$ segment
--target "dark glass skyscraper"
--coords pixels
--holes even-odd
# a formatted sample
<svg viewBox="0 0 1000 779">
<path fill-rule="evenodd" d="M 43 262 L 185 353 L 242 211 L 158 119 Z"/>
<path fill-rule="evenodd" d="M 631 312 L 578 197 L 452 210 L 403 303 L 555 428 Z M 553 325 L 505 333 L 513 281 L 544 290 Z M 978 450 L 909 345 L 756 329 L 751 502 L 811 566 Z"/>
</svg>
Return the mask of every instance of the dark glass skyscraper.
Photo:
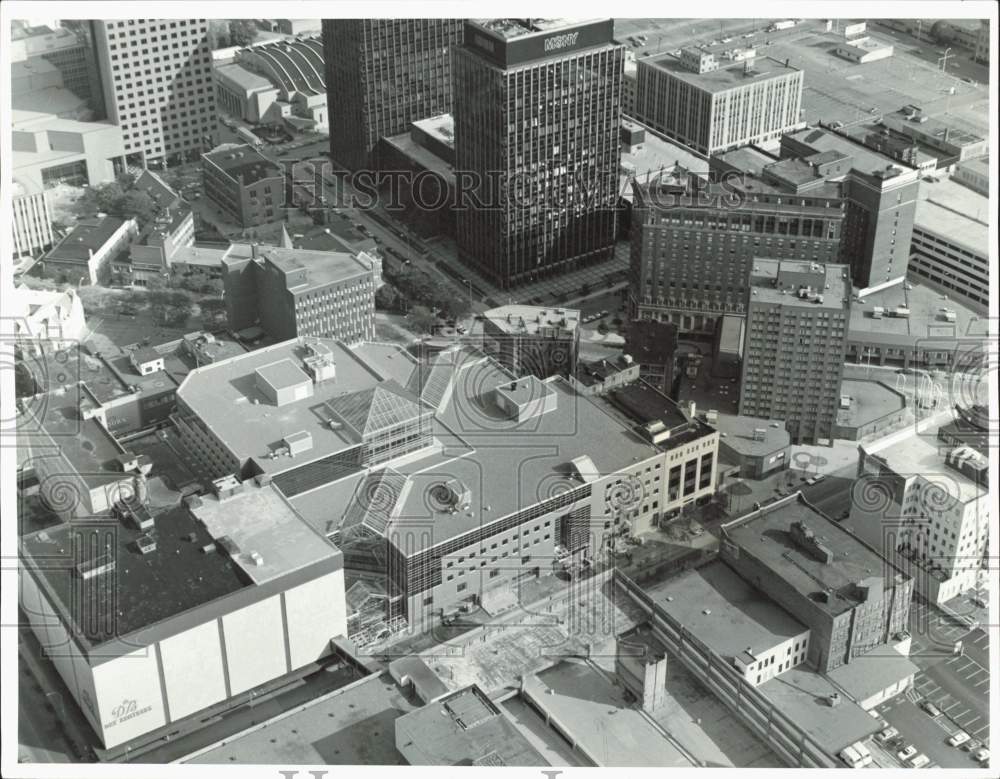
<svg viewBox="0 0 1000 779">
<path fill-rule="evenodd" d="M 460 41 L 463 20 L 449 19 L 329 19 L 322 22 L 330 126 L 331 154 L 334 160 L 353 170 L 378 166 L 377 146 L 381 138 L 408 131 L 410 122 L 450 111 L 452 93 L 450 48 Z"/>
<path fill-rule="evenodd" d="M 614 246 L 620 158 L 620 129 L 624 47 L 615 43 L 612 19 L 571 22 L 564 20 L 506 19 L 466 21 L 463 45 L 454 48 L 454 104 L 457 193 L 457 235 L 461 259 L 503 289 L 610 257 Z"/>
</svg>

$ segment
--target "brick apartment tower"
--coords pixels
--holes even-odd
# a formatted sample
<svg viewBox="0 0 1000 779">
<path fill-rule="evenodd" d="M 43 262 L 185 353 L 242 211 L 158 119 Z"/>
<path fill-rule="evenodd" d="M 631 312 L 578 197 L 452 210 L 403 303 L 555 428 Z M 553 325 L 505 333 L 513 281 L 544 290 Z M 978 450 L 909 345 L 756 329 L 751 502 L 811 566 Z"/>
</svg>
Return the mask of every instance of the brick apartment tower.
<svg viewBox="0 0 1000 779">
<path fill-rule="evenodd" d="M 793 444 L 832 443 L 838 407 L 849 326 L 851 286 L 847 266 L 793 261 L 757 260 L 751 272 L 739 407 L 739 415 L 784 420 Z"/>
<path fill-rule="evenodd" d="M 820 180 L 817 187 L 796 187 L 774 175 L 733 168 L 713 159 L 712 182 L 675 167 L 649 183 L 633 183 L 634 202 L 631 233 L 630 318 L 671 322 L 682 332 L 713 333 L 720 318 L 728 314 L 744 316 L 750 270 L 755 257 L 764 256 L 776 259 L 801 259 L 818 262 L 836 262 L 839 256 L 844 207 L 837 186 Z"/>
<path fill-rule="evenodd" d="M 457 231 L 460 259 L 503 289 L 609 258 L 614 248 L 620 155 L 620 130 L 624 48 L 614 41 L 613 20 L 603 19 L 568 23 L 563 20 L 507 19 L 470 21 L 465 23 L 464 43 L 453 50 L 456 171 L 469 179 L 457 185 L 471 194 L 468 203 L 458 202 Z"/>
<path fill-rule="evenodd" d="M 378 166 L 378 145 L 381 138 L 407 132 L 411 122 L 451 111 L 452 93 L 450 48 L 461 40 L 462 19 L 327 19 L 322 22 L 326 82 L 329 108 L 331 155 L 334 160 L 352 170 Z"/>
</svg>

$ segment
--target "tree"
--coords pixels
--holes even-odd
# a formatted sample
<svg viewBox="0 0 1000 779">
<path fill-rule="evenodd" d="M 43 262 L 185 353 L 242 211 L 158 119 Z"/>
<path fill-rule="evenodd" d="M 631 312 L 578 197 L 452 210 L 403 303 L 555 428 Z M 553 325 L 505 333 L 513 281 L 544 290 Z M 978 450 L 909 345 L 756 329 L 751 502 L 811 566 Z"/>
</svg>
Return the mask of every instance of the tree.
<svg viewBox="0 0 1000 779">
<path fill-rule="evenodd" d="M 400 309 L 401 305 L 401 297 L 397 289 L 391 284 L 386 281 L 377 291 L 375 297 L 375 302 L 376 308 L 386 311 L 395 311 Z"/>
<path fill-rule="evenodd" d="M 216 298 L 221 298 L 224 293 L 224 284 L 221 279 L 213 278 L 203 274 L 203 279 L 198 291 L 205 295 L 210 295 Z"/>
<path fill-rule="evenodd" d="M 228 20 L 214 19 L 209 22 L 208 40 L 210 48 L 214 50 L 227 47 L 230 41 L 229 26 Z"/>
<path fill-rule="evenodd" d="M 412 307 L 409 316 L 411 321 L 421 332 L 429 332 L 433 329 L 437 322 L 437 318 L 428 307 L 421 305 L 416 305 Z"/>
<path fill-rule="evenodd" d="M 440 299 L 440 307 L 443 315 L 450 319 L 458 319 L 467 316 L 471 311 L 471 307 L 467 298 L 463 296 L 455 296 L 453 295 Z"/>
<path fill-rule="evenodd" d="M 147 192 L 140 190 L 132 190 L 125 194 L 112 210 L 115 214 L 124 218 L 135 218 L 140 227 L 144 226 L 154 218 L 159 210 L 156 203 Z"/>
<path fill-rule="evenodd" d="M 229 21 L 229 30 L 230 44 L 234 46 L 248 46 L 255 40 L 257 33 L 257 28 L 253 21 L 248 19 L 234 19 Z"/>
</svg>

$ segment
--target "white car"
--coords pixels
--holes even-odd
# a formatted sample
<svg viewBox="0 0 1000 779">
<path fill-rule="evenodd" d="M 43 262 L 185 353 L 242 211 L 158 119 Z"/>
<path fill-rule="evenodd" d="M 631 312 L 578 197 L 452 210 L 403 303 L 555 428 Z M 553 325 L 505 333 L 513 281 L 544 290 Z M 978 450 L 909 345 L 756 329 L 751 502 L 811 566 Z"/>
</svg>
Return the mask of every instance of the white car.
<svg viewBox="0 0 1000 779">
<path fill-rule="evenodd" d="M 910 765 L 914 768 L 921 768 L 925 766 L 930 762 L 928 757 L 924 754 L 919 754 L 911 760 Z"/>
<path fill-rule="evenodd" d="M 883 743 L 899 735 L 898 730 L 894 727 L 887 727 L 879 733 L 876 737 L 878 741 Z"/>
<path fill-rule="evenodd" d="M 950 746 L 957 747 L 970 740 L 970 736 L 966 732 L 959 730 L 950 737 L 949 737 L 947 741 Z"/>
<path fill-rule="evenodd" d="M 900 762 L 905 762 L 915 755 L 917 754 L 917 749 L 911 745 L 907 745 L 905 748 L 897 752 L 897 756 Z"/>
<path fill-rule="evenodd" d="M 973 754 L 973 759 L 982 764 L 988 763 L 990 755 L 989 749 L 985 748 L 981 748 Z"/>
</svg>

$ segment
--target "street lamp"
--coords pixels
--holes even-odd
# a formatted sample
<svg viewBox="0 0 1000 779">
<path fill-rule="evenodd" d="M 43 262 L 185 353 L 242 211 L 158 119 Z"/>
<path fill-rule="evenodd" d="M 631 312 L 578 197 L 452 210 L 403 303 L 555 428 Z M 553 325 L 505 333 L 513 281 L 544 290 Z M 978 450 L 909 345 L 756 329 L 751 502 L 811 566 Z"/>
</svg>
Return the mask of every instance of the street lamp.
<svg viewBox="0 0 1000 779">
<path fill-rule="evenodd" d="M 472 284 L 471 279 L 463 279 L 463 282 L 468 285 L 469 301 L 470 307 L 470 311 L 472 310 L 473 302 Z"/>
</svg>

